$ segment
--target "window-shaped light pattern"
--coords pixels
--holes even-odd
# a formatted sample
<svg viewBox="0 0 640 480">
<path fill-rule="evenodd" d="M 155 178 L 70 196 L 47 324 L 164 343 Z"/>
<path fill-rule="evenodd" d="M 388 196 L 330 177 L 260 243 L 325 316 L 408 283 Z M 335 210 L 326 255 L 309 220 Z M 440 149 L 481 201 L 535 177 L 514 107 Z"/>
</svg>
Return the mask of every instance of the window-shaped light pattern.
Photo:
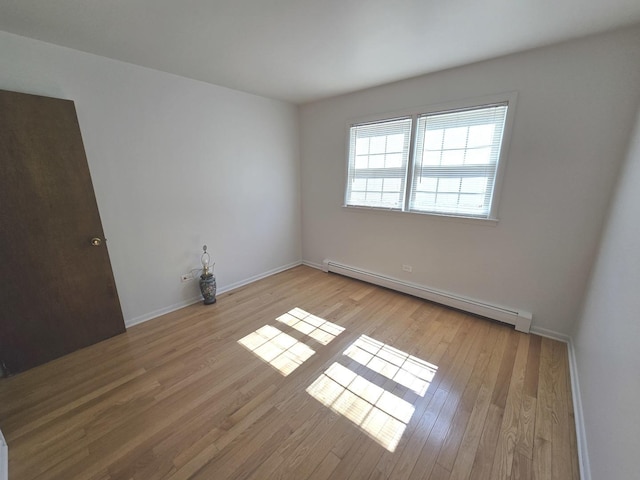
<svg viewBox="0 0 640 480">
<path fill-rule="evenodd" d="M 317 400 L 335 412 L 345 417 L 359 427 L 369 436 L 389 451 L 394 452 L 414 411 L 413 405 L 405 400 L 389 392 L 352 371 L 348 368 L 338 363 L 334 363 L 305 390 Z"/>
<path fill-rule="evenodd" d="M 272 325 L 266 325 L 239 340 L 240 344 L 268 363 L 285 376 L 292 372 L 315 353 L 313 349 Z M 326 345 L 346 329 L 343 327 L 311 314 L 297 307 L 276 318 L 277 321 L 313 339 L 322 345 Z"/>
<path fill-rule="evenodd" d="M 305 390 L 324 405 L 347 418 L 377 442 L 391 452 L 395 450 L 415 410 L 412 404 L 360 375 L 348 367 L 335 362 Z M 424 396 L 437 370 L 437 366 L 362 334 L 358 339 L 345 350 L 344 355 L 365 367 L 368 371 L 383 377 L 381 384 L 393 385 L 394 391 L 406 389 L 408 395 Z"/>
<path fill-rule="evenodd" d="M 355 342 L 348 347 L 344 354 L 359 363 L 409 389 L 420 396 L 424 396 L 437 370 L 436 366 L 409 354 L 362 334 Z"/>
<path fill-rule="evenodd" d="M 275 368 L 286 377 L 297 368 L 315 353 L 315 351 L 303 343 L 300 342 L 291 336 L 270 325 L 266 325 L 237 341 L 239 343 Z"/>
<path fill-rule="evenodd" d="M 327 345 L 330 342 L 338 335 L 344 331 L 344 327 L 335 324 L 307 312 L 299 308 L 295 308 L 275 319 L 287 325 L 300 332 L 312 338 L 323 345 Z"/>
</svg>

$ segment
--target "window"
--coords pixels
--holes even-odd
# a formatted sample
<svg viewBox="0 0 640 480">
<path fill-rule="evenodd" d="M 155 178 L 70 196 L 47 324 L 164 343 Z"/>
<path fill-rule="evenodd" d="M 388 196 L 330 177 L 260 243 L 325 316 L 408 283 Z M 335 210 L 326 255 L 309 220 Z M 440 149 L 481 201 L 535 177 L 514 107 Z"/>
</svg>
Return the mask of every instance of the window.
<svg viewBox="0 0 640 480">
<path fill-rule="evenodd" d="M 509 101 L 500 101 L 475 106 L 422 113 L 352 125 L 350 129 L 348 172 L 345 205 L 452 216 L 496 219 L 496 184 L 504 162 L 501 158 Z"/>
<path fill-rule="evenodd" d="M 381 207 L 395 209 L 399 209 L 403 206 L 411 133 L 412 117 L 373 123 L 356 125 L 352 126 L 350 135 L 349 174 L 347 197 L 347 205 Z"/>
</svg>

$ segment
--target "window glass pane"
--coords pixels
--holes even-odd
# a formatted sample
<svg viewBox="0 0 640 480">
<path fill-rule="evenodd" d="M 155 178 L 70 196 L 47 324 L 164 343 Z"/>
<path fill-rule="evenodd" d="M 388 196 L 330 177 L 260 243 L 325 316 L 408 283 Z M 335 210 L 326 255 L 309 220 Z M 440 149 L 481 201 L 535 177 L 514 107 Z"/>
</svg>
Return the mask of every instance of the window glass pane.
<svg viewBox="0 0 640 480">
<path fill-rule="evenodd" d="M 362 205 L 365 203 L 366 197 L 366 192 L 361 191 L 355 192 L 357 191 L 352 191 L 351 194 L 351 199 L 353 203 L 354 204 L 358 205 Z"/>
<path fill-rule="evenodd" d="M 433 193 L 416 192 L 415 197 L 415 203 L 420 206 L 424 210 L 429 210 L 433 208 L 435 204 L 435 199 L 436 195 Z"/>
<path fill-rule="evenodd" d="M 381 154 L 379 155 L 371 155 L 369 158 L 369 168 L 384 168 L 385 155 Z"/>
<path fill-rule="evenodd" d="M 491 147 L 487 147 L 483 148 L 475 148 L 467 150 L 466 155 L 466 164 L 489 164 L 491 161 Z"/>
<path fill-rule="evenodd" d="M 396 153 L 394 154 L 390 154 L 386 155 L 386 158 L 385 167 L 390 168 L 401 168 L 402 166 L 402 153 Z"/>
<path fill-rule="evenodd" d="M 405 139 L 403 134 L 397 134 L 393 135 L 389 135 L 387 138 L 387 142 L 386 151 L 389 152 L 395 152 L 402 153 L 404 149 L 404 143 Z"/>
<path fill-rule="evenodd" d="M 459 203 L 461 207 L 473 208 L 475 209 L 482 208 L 484 200 L 484 195 L 476 194 L 461 194 Z"/>
<path fill-rule="evenodd" d="M 479 193 L 484 194 L 486 189 L 487 181 L 486 177 L 475 178 L 471 177 L 469 178 L 463 178 L 461 186 L 461 192 L 470 193 Z"/>
<path fill-rule="evenodd" d="M 439 182 L 438 188 L 438 192 L 459 192 L 460 188 L 460 178 L 441 178 Z"/>
<path fill-rule="evenodd" d="M 427 151 L 425 152 L 422 160 L 424 165 L 440 165 L 441 161 L 441 156 L 442 152 L 438 150 L 439 151 Z"/>
<path fill-rule="evenodd" d="M 401 188 L 401 179 L 397 178 L 386 178 L 388 179 L 384 179 L 383 188 L 384 191 L 389 192 L 399 192 Z"/>
<path fill-rule="evenodd" d="M 383 193 L 382 196 L 382 201 L 384 205 L 390 206 L 394 205 L 398 200 L 398 194 L 396 193 Z"/>
<path fill-rule="evenodd" d="M 424 146 L 425 144 L 425 149 L 432 150 L 439 150 L 443 148 L 442 144 L 444 129 L 437 129 L 435 130 L 428 130 L 425 135 Z"/>
<path fill-rule="evenodd" d="M 385 153 L 386 149 L 386 136 L 377 136 L 370 139 L 370 153 L 378 154 L 381 153 Z"/>
<path fill-rule="evenodd" d="M 450 193 L 439 193 L 436 198 L 436 205 L 444 207 L 456 206 L 457 204 L 459 195 Z"/>
<path fill-rule="evenodd" d="M 442 152 L 442 165 L 460 165 L 464 164 L 464 158 L 465 150 L 448 150 Z"/>
<path fill-rule="evenodd" d="M 383 179 L 379 178 L 372 178 L 367 181 L 367 191 L 381 192 L 382 190 L 382 183 Z"/>
<path fill-rule="evenodd" d="M 444 149 L 452 149 L 465 148 L 467 139 L 467 127 L 458 127 L 456 128 L 449 128 L 445 130 L 443 146 Z"/>
<path fill-rule="evenodd" d="M 369 152 L 369 138 L 358 138 L 356 141 L 356 155 L 361 155 L 370 153 Z"/>
<path fill-rule="evenodd" d="M 422 191 L 435 192 L 437 188 L 438 179 L 431 177 L 419 177 L 415 183 L 416 191 Z"/>
<path fill-rule="evenodd" d="M 365 191 L 366 189 L 366 179 L 360 178 L 356 178 L 352 183 L 351 187 L 353 191 Z"/>
<path fill-rule="evenodd" d="M 366 192 L 366 199 L 367 203 L 372 204 L 376 204 L 381 202 L 381 193 L 378 191 L 370 191 L 370 190 Z"/>
<path fill-rule="evenodd" d="M 358 169 L 366 169 L 368 166 L 368 158 L 370 158 L 366 155 L 361 155 L 363 156 L 357 156 L 355 160 L 355 168 Z"/>
<path fill-rule="evenodd" d="M 493 124 L 487 124 L 483 125 L 477 125 L 469 127 L 469 137 L 467 146 L 470 148 L 481 146 L 487 146 L 493 143 L 494 128 L 495 128 Z"/>
</svg>

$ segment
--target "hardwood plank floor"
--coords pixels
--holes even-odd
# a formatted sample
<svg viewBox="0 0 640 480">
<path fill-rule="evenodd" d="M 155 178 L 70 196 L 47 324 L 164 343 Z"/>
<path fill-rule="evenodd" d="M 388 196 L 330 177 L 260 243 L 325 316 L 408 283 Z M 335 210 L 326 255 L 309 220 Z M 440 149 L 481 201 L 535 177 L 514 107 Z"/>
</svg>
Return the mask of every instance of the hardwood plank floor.
<svg viewBox="0 0 640 480">
<path fill-rule="evenodd" d="M 513 328 L 368 284 L 301 266 L 219 296 L 215 306 L 194 305 L 131 328 L 124 334 L 0 382 L 0 425 L 9 446 L 9 467 L 11 480 L 222 479 L 404 479 L 427 480 L 468 479 L 579 479 L 566 344 L 517 332 Z"/>
</svg>

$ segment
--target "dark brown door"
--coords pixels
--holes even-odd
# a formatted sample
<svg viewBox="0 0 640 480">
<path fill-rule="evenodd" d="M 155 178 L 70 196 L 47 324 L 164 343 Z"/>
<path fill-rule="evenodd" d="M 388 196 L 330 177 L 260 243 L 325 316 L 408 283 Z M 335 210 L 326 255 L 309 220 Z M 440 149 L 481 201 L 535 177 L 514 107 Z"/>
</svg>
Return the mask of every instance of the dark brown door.
<svg viewBox="0 0 640 480">
<path fill-rule="evenodd" d="M 0 288 L 0 360 L 5 374 L 17 373 L 123 332 L 125 328 L 87 163 L 74 103 L 70 101 L 0 90 Z"/>
</svg>

